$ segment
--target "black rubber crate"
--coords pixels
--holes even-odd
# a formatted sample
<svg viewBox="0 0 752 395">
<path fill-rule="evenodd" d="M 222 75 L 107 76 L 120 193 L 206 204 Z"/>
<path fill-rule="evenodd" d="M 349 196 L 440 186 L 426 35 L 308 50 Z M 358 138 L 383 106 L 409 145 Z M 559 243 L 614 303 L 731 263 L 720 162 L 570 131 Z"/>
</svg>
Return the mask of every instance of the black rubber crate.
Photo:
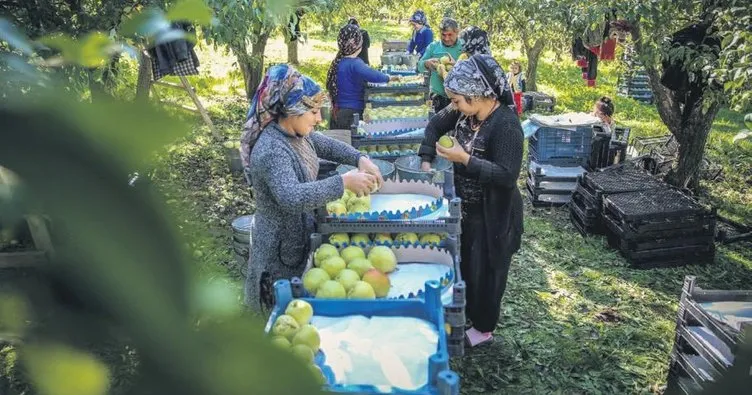
<svg viewBox="0 0 752 395">
<path fill-rule="evenodd" d="M 529 181 L 526 184 L 526 189 L 529 197 L 533 206 L 537 208 L 546 207 L 555 207 L 562 206 L 568 204 L 571 200 L 571 194 L 558 194 L 540 193 L 536 193 L 533 189 L 532 190 Z"/>
<path fill-rule="evenodd" d="M 683 238 L 706 237 L 710 238 L 714 237 L 715 229 L 715 223 L 713 219 L 705 221 L 682 222 L 674 221 L 667 221 L 648 224 L 642 224 L 642 230 L 636 230 L 631 224 L 622 222 L 615 218 L 611 212 L 605 212 L 602 218 L 603 222 L 609 230 L 624 240 L 638 242 L 648 241 L 656 239 Z"/>
<path fill-rule="evenodd" d="M 573 198 L 569 205 L 570 211 L 570 219 L 574 225 L 583 236 L 590 234 L 600 234 L 602 227 L 600 220 L 597 216 L 590 216 L 585 213 L 578 202 Z"/>
<path fill-rule="evenodd" d="M 528 188 L 539 194 L 544 194 L 571 195 L 577 185 L 576 180 L 566 181 L 550 181 L 543 178 L 535 178 L 531 173 L 527 180 Z"/>
<path fill-rule="evenodd" d="M 584 191 L 582 185 L 578 183 L 576 188 L 572 195 L 572 202 L 577 204 L 579 209 L 583 212 L 585 216 L 592 218 L 599 218 L 601 212 L 600 208 L 596 203 L 595 199 L 590 196 L 588 192 Z"/>
<path fill-rule="evenodd" d="M 641 191 L 659 188 L 667 188 L 667 184 L 655 178 L 645 171 L 629 163 L 614 166 L 595 172 L 591 172 L 584 176 L 584 184 L 594 195 L 599 202 L 602 202 L 602 195 L 628 192 Z"/>
<path fill-rule="evenodd" d="M 636 231 L 670 229 L 692 226 L 715 218 L 715 213 L 708 210 L 693 199 L 676 190 L 668 188 L 655 189 L 614 194 L 604 197 L 603 204 L 604 211 L 612 212 L 614 218 L 624 223 L 629 223 Z M 670 225 L 674 222 L 687 226 Z"/>
</svg>

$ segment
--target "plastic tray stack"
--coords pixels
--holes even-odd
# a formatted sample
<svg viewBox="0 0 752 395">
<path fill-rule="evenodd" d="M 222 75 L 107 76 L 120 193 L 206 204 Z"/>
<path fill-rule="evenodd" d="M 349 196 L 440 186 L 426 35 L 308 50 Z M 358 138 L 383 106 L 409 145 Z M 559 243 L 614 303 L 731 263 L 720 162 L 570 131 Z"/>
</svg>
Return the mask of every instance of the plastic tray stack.
<svg viewBox="0 0 752 395">
<path fill-rule="evenodd" d="M 449 203 L 447 216 L 443 216 L 433 219 L 394 220 L 352 220 L 344 218 L 335 218 L 327 216 L 325 210 L 317 210 L 317 233 L 312 236 L 312 252 L 330 235 L 337 233 L 364 233 L 368 234 L 389 233 L 415 233 L 419 235 L 428 233 L 447 234 L 452 243 L 448 248 L 455 248 L 456 262 L 455 270 L 456 274 L 453 291 L 452 302 L 444 307 L 446 321 L 450 328 L 448 336 L 448 348 L 451 356 L 464 355 L 465 296 L 464 287 L 459 266 L 459 260 L 461 225 L 461 199 L 453 198 Z M 298 293 L 303 287 L 297 286 Z"/>
<path fill-rule="evenodd" d="M 559 206 L 567 204 L 571 201 L 572 194 L 577 185 L 577 179 L 587 172 L 582 166 L 572 167 L 563 167 L 537 163 L 531 160 L 529 164 L 528 177 L 526 181 L 527 191 L 532 203 L 534 207 Z"/>
<path fill-rule="evenodd" d="M 592 171 L 607 167 L 624 162 L 626 156 L 629 136 L 631 132 L 631 128 L 616 127 L 613 133 L 604 132 L 600 126 L 593 126 L 593 135 L 588 169 Z"/>
<path fill-rule="evenodd" d="M 752 290 L 734 290 L 730 291 L 714 290 L 705 290 L 698 287 L 694 276 L 686 276 L 679 305 L 674 346 L 671 354 L 666 395 L 686 395 L 699 393 L 712 382 L 719 379 L 726 370 L 733 367 L 740 354 L 740 343 L 743 332 L 752 327 Z M 733 304 L 735 308 L 741 307 L 746 313 L 744 317 L 748 319 L 729 321 L 727 317 L 732 315 L 719 314 L 713 306 Z"/>
<path fill-rule="evenodd" d="M 531 92 L 523 92 L 523 103 L 525 103 L 524 111 L 530 111 L 553 112 L 556 102 L 555 97 L 541 92 Z"/>
<path fill-rule="evenodd" d="M 591 152 L 592 130 L 590 127 L 578 127 L 574 130 L 541 126 L 530 136 L 528 146 L 528 156 L 531 161 L 541 164 L 546 164 L 565 167 L 574 167 L 587 165 Z"/>
<path fill-rule="evenodd" d="M 626 163 L 585 174 L 578 182 L 572 197 L 572 201 L 570 205 L 570 218 L 575 227 L 584 235 L 593 234 L 603 234 L 605 230 L 604 223 L 602 219 L 602 210 L 604 197 L 615 194 L 661 188 L 667 188 L 666 184 L 655 178 L 645 171 L 627 163 Z"/>
<path fill-rule="evenodd" d="M 352 146 L 360 150 L 365 150 L 369 147 L 382 146 L 408 146 L 412 149 L 395 152 L 390 155 L 379 155 L 374 157 L 389 161 L 393 161 L 403 156 L 415 155 L 417 146 L 423 142 L 424 134 L 415 132 L 425 128 L 428 123 L 428 118 L 399 118 L 382 120 L 367 122 L 364 126 L 360 126 L 360 117 L 356 113 L 351 128 Z M 361 131 L 359 134 L 359 127 Z"/>
<path fill-rule="evenodd" d="M 627 67 L 627 71 L 619 79 L 617 86 L 617 94 L 621 96 L 632 98 L 643 103 L 648 103 L 652 104 L 654 99 L 652 91 L 650 87 L 649 77 L 644 68 L 637 60 L 633 48 L 626 48 L 624 52 L 624 62 Z"/>
<path fill-rule="evenodd" d="M 450 395 L 459 395 L 460 377 L 449 368 L 449 353 L 444 316 L 441 312 L 440 285 L 434 281 L 426 282 L 424 298 L 420 299 L 385 300 L 335 300 L 304 298 L 313 308 L 314 314 L 327 317 L 340 317 L 354 315 L 362 315 L 368 317 L 410 317 L 422 319 L 431 322 L 439 333 L 439 338 L 436 353 L 428 358 L 428 383 L 415 391 L 403 391 L 393 388 L 386 392 L 381 388 L 363 385 L 343 385 L 335 384 L 332 372 L 326 365 L 326 355 L 320 352 L 315 357 L 315 364 L 321 368 L 327 382 L 323 389 L 327 392 L 332 393 L 381 394 Z M 278 316 L 283 314 L 288 304 L 295 298 L 295 285 L 285 279 L 275 282 L 274 289 L 276 302 L 265 329 L 268 334 Z"/>
<path fill-rule="evenodd" d="M 715 210 L 709 211 L 694 200 L 678 191 L 667 187 L 654 189 L 608 195 L 603 198 L 603 220 L 606 225 L 609 244 L 617 249 L 637 267 L 681 266 L 686 264 L 703 263 L 713 261 L 715 250 L 714 240 L 716 223 Z"/>
<path fill-rule="evenodd" d="M 367 107 L 374 108 L 396 106 L 421 106 L 426 104 L 430 97 L 429 84 L 429 74 L 424 72 L 422 82 L 418 83 L 382 84 L 367 84 L 365 92 L 365 100 Z M 391 95 L 421 95 L 421 99 L 411 100 L 395 100 L 385 99 L 382 97 Z"/>
</svg>

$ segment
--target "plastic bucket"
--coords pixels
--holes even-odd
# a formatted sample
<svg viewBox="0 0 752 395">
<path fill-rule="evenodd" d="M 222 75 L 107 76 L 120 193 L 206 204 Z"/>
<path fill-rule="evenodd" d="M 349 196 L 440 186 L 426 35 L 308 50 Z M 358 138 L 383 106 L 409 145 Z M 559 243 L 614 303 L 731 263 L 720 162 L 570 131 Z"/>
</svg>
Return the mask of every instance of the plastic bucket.
<svg viewBox="0 0 752 395">
<path fill-rule="evenodd" d="M 378 159 L 370 159 L 379 169 L 385 181 L 394 179 L 395 173 L 395 165 L 387 161 L 382 160 Z M 339 165 L 336 169 L 340 175 L 344 174 L 351 170 L 356 169 L 356 167 L 348 165 Z"/>
<path fill-rule="evenodd" d="M 453 164 L 445 159 L 437 157 L 432 164 L 432 171 L 428 172 L 421 170 L 422 157 L 416 155 L 398 158 L 395 163 L 397 175 L 400 180 L 409 180 L 430 182 L 436 184 L 440 184 L 444 186 L 445 193 L 449 196 L 453 194 Z"/>
</svg>

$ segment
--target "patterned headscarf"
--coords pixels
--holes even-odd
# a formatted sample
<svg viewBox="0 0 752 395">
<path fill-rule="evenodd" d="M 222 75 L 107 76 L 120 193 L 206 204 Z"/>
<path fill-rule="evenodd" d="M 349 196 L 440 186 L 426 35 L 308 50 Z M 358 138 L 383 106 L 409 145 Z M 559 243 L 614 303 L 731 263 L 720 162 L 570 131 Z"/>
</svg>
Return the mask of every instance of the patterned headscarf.
<svg viewBox="0 0 752 395">
<path fill-rule="evenodd" d="M 363 39 L 362 33 L 359 27 L 353 24 L 347 24 L 339 30 L 338 43 L 339 50 L 328 71 L 326 85 L 333 102 L 336 103 L 336 99 L 338 94 L 337 75 L 338 66 L 343 58 L 355 54 L 358 50 L 362 49 Z"/>
<path fill-rule="evenodd" d="M 476 26 L 470 26 L 462 31 L 460 37 L 464 43 L 463 45 L 462 52 L 466 53 L 470 56 L 478 54 L 491 54 L 489 41 L 487 32 Z"/>
<path fill-rule="evenodd" d="M 416 10 L 409 20 L 409 22 L 414 22 L 424 26 L 428 26 L 428 20 L 426 15 L 424 11 L 420 10 Z"/>
<path fill-rule="evenodd" d="M 303 75 L 294 68 L 286 64 L 270 67 L 255 93 L 252 102 L 241 137 L 241 159 L 244 167 L 250 167 L 250 157 L 253 147 L 264 128 L 274 121 L 278 121 L 281 116 L 300 116 L 313 109 L 322 107 L 327 104 L 326 95 L 319 85 L 308 77 Z"/>
<path fill-rule="evenodd" d="M 471 97 L 477 97 L 496 98 L 503 104 L 509 105 L 514 103 L 503 69 L 492 56 L 484 54 L 474 55 L 467 60 L 458 61 L 446 77 L 444 83 L 446 90 L 455 94 Z"/>
</svg>

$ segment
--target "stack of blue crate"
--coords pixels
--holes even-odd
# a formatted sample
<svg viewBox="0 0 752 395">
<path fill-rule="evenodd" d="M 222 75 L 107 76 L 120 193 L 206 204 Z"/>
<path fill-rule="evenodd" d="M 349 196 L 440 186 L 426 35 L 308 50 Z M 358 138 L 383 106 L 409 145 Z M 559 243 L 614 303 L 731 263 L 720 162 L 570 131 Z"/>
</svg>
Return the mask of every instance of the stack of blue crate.
<svg viewBox="0 0 752 395">
<path fill-rule="evenodd" d="M 529 162 L 527 184 L 527 192 L 534 206 L 559 206 L 567 204 L 571 201 L 571 196 L 577 185 L 577 178 L 586 173 L 586 167 L 591 154 L 592 132 L 591 126 L 579 126 L 572 128 L 559 128 L 542 125 L 534 120 L 527 120 L 524 125 L 525 135 L 529 135 L 528 154 Z"/>
</svg>

